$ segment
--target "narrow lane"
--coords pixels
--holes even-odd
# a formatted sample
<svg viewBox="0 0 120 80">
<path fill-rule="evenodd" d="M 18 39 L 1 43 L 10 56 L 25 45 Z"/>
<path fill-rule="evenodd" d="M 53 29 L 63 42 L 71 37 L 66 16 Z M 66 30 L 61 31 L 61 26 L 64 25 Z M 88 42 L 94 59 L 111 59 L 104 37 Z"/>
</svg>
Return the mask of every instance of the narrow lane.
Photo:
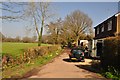
<svg viewBox="0 0 120 80">
<path fill-rule="evenodd" d="M 98 74 L 90 71 L 86 69 L 84 69 L 84 67 L 88 67 L 90 66 L 90 62 L 93 61 L 89 59 L 85 59 L 85 62 L 71 62 L 67 59 L 69 58 L 68 55 L 69 50 L 68 49 L 66 50 L 59 56 L 55 58 L 52 62 L 47 64 L 40 68 L 40 70 L 28 78 L 101 78 L 103 77 Z"/>
</svg>

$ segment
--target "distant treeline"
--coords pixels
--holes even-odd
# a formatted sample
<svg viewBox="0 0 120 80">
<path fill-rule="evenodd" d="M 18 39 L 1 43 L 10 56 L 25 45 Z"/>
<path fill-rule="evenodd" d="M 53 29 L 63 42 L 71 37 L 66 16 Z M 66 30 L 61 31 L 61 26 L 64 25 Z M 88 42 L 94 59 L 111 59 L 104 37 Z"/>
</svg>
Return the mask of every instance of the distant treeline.
<svg viewBox="0 0 120 80">
<path fill-rule="evenodd" d="M 22 42 L 26 43 L 33 42 L 37 42 L 36 39 L 37 41 L 37 36 L 30 37 L 26 37 L 28 36 L 22 38 L 18 36 L 14 38 L 10 37 L 6 37 L 1 33 L 0 32 L 0 37 L 1 39 L 0 40 L 3 42 Z"/>
<path fill-rule="evenodd" d="M 8 37 L 2 37 L 2 42 L 22 42 L 26 43 L 33 42 L 37 42 L 36 39 L 38 39 L 33 37 L 37 37 L 35 36 L 31 37 L 33 38 L 28 37 L 23 37 L 22 39 L 19 37 L 14 38 Z"/>
<path fill-rule="evenodd" d="M 24 37 L 21 38 L 20 36 L 14 37 L 16 38 L 8 37 L 4 36 L 1 32 L 0 34 L 0 39 L 1 37 L 0 41 L 5 42 L 18 42 L 31 43 L 38 42 L 37 36 L 27 37 L 28 36 Z M 65 42 L 60 39 L 59 38 L 56 42 L 56 38 L 55 38 L 53 34 L 53 36 L 51 35 L 43 35 L 42 39 L 42 43 L 53 44 L 63 44 L 64 45 L 68 43 L 66 42 Z M 82 39 L 89 39 L 89 36 L 85 35 L 87 36 L 82 37 Z"/>
</svg>

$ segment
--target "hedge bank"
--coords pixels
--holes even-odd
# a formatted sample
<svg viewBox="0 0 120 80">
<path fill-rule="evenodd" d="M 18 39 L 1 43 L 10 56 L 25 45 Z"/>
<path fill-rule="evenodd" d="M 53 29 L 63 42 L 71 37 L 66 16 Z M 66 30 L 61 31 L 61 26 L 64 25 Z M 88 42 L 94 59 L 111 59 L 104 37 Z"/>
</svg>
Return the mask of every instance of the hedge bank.
<svg viewBox="0 0 120 80">
<path fill-rule="evenodd" d="M 53 45 L 55 46 L 43 46 L 30 48 L 25 50 L 24 54 L 21 54 L 21 55 L 14 58 L 15 57 L 13 57 L 9 54 L 4 55 L 2 58 L 2 64 L 3 70 L 9 67 L 11 67 L 11 68 L 17 65 L 25 63 L 30 63 L 33 59 L 44 56 L 45 55 L 56 52 L 56 51 L 61 49 L 61 47 L 57 45 Z"/>
</svg>

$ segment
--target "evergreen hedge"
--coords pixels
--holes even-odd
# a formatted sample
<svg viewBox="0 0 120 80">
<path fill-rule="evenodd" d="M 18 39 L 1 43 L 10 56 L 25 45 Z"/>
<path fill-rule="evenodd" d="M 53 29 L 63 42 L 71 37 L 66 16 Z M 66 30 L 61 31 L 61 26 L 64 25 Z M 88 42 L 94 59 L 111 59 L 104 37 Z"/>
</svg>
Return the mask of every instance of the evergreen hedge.
<svg viewBox="0 0 120 80">
<path fill-rule="evenodd" d="M 118 37 L 109 37 L 104 40 L 103 53 L 101 55 L 101 62 L 102 66 L 104 69 L 108 69 L 109 65 L 110 66 L 116 67 L 115 68 L 120 70 L 120 36 Z"/>
</svg>

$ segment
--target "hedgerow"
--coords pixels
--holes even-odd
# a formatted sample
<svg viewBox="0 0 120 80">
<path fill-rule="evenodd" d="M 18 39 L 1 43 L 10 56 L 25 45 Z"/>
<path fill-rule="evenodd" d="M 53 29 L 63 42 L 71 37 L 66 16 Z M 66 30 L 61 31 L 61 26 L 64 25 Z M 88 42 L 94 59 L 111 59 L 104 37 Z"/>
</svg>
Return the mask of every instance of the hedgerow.
<svg viewBox="0 0 120 80">
<path fill-rule="evenodd" d="M 53 53 L 56 51 L 61 49 L 61 47 L 57 45 L 53 46 L 45 46 L 30 48 L 25 50 L 24 53 L 19 56 L 15 57 L 16 58 L 13 57 L 9 54 L 4 55 L 2 58 L 2 64 L 3 70 L 9 67 L 13 67 L 20 64 L 25 63 L 30 63 L 32 59 L 34 59 L 40 57 L 41 57 L 48 54 Z"/>
</svg>

